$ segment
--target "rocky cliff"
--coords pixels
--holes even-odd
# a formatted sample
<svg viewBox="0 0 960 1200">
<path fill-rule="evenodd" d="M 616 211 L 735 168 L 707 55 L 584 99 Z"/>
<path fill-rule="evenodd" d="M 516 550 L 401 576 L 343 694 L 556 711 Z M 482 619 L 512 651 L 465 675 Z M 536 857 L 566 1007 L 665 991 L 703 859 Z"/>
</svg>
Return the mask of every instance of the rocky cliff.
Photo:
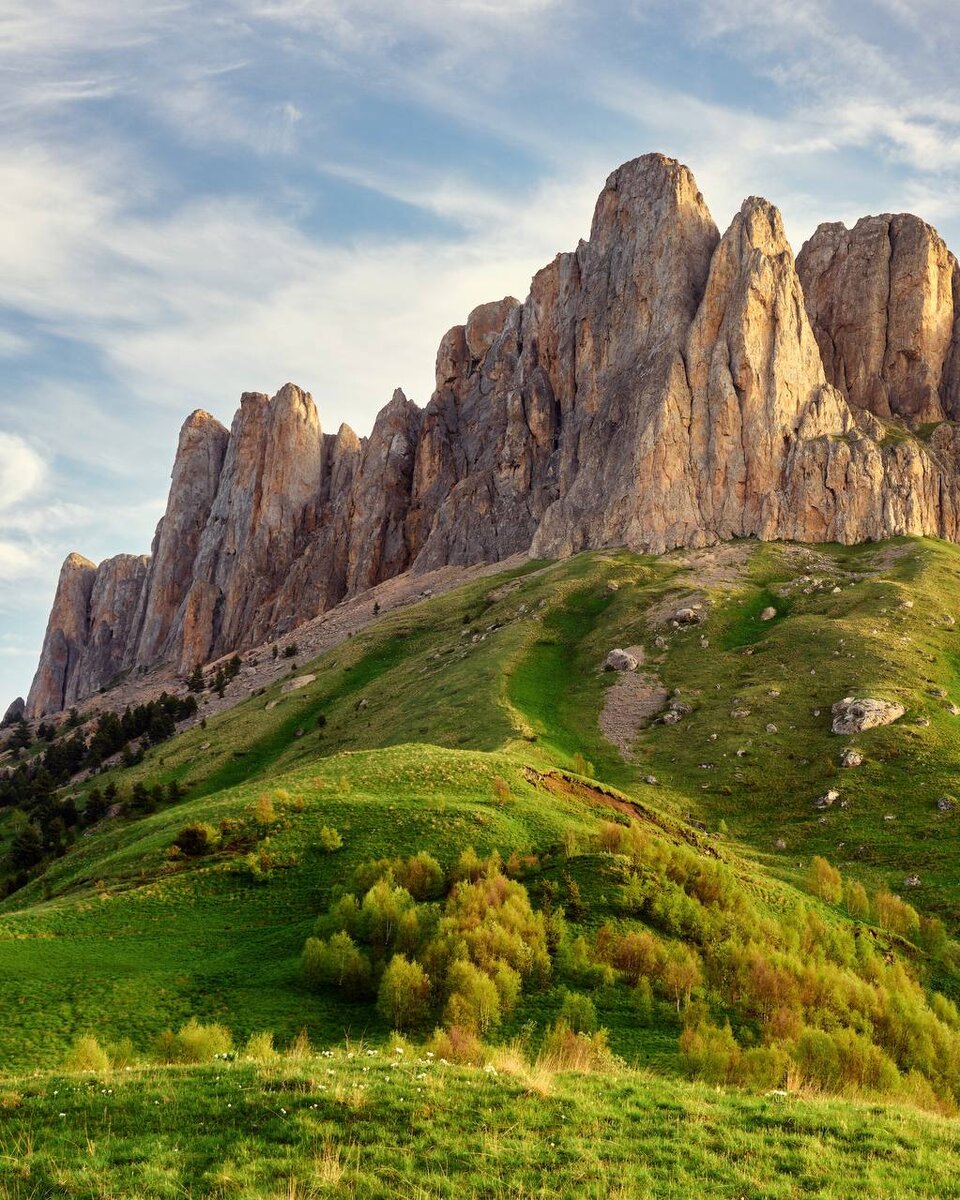
<svg viewBox="0 0 960 1200">
<path fill-rule="evenodd" d="M 617 543 L 653 553 L 735 537 L 854 541 L 908 533 L 960 538 L 960 268 L 935 231 L 911 215 L 867 217 L 853 227 L 822 225 L 794 260 L 777 210 L 763 199 L 748 198 L 722 238 L 688 168 L 659 155 L 646 155 L 612 173 L 596 205 L 589 239 L 536 274 L 525 302 L 509 298 L 480 306 L 439 343 L 434 395 L 422 411 L 397 390 L 365 439 L 346 427 L 324 435 L 311 396 L 289 383 L 275 397 L 246 393 L 229 432 L 206 413 L 193 413 L 181 431 L 168 504 L 149 559 L 120 556 L 96 566 L 75 554 L 64 563 L 37 673 L 25 706 L 29 716 L 58 711 L 125 673 L 169 664 L 179 671 L 286 632 L 342 599 L 406 570 L 498 560 L 521 550 L 550 557 Z"/>
</svg>

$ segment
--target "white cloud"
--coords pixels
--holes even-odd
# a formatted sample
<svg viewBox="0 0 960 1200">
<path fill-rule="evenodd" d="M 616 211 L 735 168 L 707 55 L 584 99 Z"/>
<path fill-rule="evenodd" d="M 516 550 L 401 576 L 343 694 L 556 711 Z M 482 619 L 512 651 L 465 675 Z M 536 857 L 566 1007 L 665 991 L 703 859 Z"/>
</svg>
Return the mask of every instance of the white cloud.
<svg viewBox="0 0 960 1200">
<path fill-rule="evenodd" d="M 22 438 L 14 434 L 0 431 L 0 512 L 15 509 L 31 499 L 43 485 L 47 475 L 46 464 L 37 451 Z"/>
</svg>

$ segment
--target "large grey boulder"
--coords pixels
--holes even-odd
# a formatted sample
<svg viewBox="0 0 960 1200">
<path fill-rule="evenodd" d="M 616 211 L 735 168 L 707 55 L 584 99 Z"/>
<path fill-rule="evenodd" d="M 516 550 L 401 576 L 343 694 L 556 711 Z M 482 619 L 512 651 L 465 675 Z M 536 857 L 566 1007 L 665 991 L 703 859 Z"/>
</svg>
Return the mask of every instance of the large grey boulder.
<svg viewBox="0 0 960 1200">
<path fill-rule="evenodd" d="M 620 648 L 615 648 L 609 652 L 604 662 L 605 670 L 622 671 L 635 671 L 639 664 L 638 660 L 635 656 Z"/>
<path fill-rule="evenodd" d="M 905 710 L 902 705 L 877 699 L 847 697 L 832 706 L 832 731 L 836 734 L 852 734 L 868 729 L 893 723 L 904 715 Z"/>
</svg>

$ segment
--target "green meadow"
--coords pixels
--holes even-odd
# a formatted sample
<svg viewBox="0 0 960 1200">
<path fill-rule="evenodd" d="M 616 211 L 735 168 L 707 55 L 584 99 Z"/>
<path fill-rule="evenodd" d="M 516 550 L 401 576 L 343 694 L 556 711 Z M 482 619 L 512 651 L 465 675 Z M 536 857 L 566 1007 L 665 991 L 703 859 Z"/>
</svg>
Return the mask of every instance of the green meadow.
<svg viewBox="0 0 960 1200">
<path fill-rule="evenodd" d="M 12 1197 L 288 1196 L 959 1196 L 956 1115 L 960 1098 L 960 720 L 959 549 L 926 539 L 850 548 L 744 543 L 692 560 L 591 552 L 560 563 L 535 562 L 384 616 L 316 661 L 295 663 L 286 679 L 146 752 L 143 762 L 68 789 L 81 812 L 92 787 L 181 784 L 185 798 L 142 817 L 125 812 L 89 827 L 0 904 L 0 1185 Z M 430 977 L 429 993 L 399 1043 L 379 986 L 399 943 L 375 924 L 371 880 L 399 889 L 405 862 L 425 851 L 443 880 L 424 896 L 401 898 L 409 927 L 402 953 Z M 636 645 L 683 715 L 637 729 L 629 762 L 602 736 L 598 716 L 619 674 L 601 669 L 610 648 Z M 366 990 L 310 980 L 302 965 L 305 941 L 341 932 L 366 964 Z M 230 1031 L 228 1058 L 162 1063 L 163 1037 L 194 1019 Z M 831 733 L 831 705 L 849 695 L 899 702 L 902 719 L 848 738 Z M 451 1008 L 450 961 L 469 961 L 475 990 Z M 210 832 L 203 854 L 177 849 L 183 830 L 200 825 Z M 85 1063 L 76 1052 L 80 1037 L 94 1037 L 106 1058 Z M 258 1033 L 296 1053 L 247 1054 Z M 524 936 L 548 948 L 536 970 L 523 957 Z M 699 604 L 700 623 L 675 625 L 672 613 Z M 846 745 L 863 752 L 861 767 L 838 766 Z M 343 897 L 355 895 L 357 916 L 339 922 Z"/>
</svg>

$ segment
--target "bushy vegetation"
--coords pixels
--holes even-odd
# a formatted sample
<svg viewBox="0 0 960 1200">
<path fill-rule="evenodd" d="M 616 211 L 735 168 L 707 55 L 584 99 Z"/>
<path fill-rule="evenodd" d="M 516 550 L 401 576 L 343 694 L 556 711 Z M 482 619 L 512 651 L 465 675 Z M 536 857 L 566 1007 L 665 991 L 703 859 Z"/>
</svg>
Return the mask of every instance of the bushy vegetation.
<svg viewBox="0 0 960 1200">
<path fill-rule="evenodd" d="M 440 1016 L 445 1027 L 487 1035 L 515 1007 L 524 981 L 547 982 L 551 967 L 544 916 L 534 912 L 524 885 L 505 876 L 497 854 L 482 862 L 472 850 L 466 850 L 451 870 L 449 891 L 442 903 L 429 900 L 443 891 L 446 883 L 442 869 L 429 853 L 362 864 L 355 873 L 355 880 L 367 889 L 361 895 L 346 891 L 317 922 L 316 935 L 307 941 L 303 953 L 303 973 L 312 986 L 335 987 L 356 998 L 376 992 L 379 1012 L 399 1030 L 423 1026 L 430 1017 Z"/>
</svg>

